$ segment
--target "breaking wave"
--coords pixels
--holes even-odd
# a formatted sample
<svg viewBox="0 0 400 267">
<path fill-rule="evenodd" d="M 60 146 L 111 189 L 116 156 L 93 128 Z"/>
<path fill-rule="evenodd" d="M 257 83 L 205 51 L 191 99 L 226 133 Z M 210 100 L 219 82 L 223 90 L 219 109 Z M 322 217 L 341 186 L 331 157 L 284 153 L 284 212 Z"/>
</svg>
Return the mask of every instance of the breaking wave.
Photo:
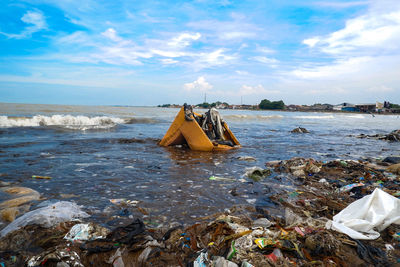
<svg viewBox="0 0 400 267">
<path fill-rule="evenodd" d="M 234 115 L 224 115 L 223 117 L 227 119 L 236 120 L 263 120 L 280 119 L 284 117 L 281 115 L 250 115 L 236 114 Z"/>
<path fill-rule="evenodd" d="M 336 117 L 333 115 L 325 115 L 323 116 L 296 116 L 293 118 L 302 119 L 333 119 Z"/>
<path fill-rule="evenodd" d="M 49 126 L 55 126 L 64 128 L 69 129 L 78 130 L 101 129 L 106 129 L 114 127 L 118 124 L 126 123 L 124 119 L 112 117 L 102 116 L 91 117 L 83 116 L 61 115 L 45 116 L 41 115 L 37 115 L 32 117 L 14 117 L 0 116 L 0 127 L 26 127 Z"/>
</svg>

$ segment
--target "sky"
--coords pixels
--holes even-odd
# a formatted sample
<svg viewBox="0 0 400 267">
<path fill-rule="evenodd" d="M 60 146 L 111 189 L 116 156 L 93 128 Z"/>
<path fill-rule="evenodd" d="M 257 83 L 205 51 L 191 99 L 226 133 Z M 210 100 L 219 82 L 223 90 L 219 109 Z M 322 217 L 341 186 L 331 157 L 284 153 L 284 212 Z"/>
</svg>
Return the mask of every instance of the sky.
<svg viewBox="0 0 400 267">
<path fill-rule="evenodd" d="M 2 0 L 0 15 L 0 102 L 58 104 L 113 105 L 132 105 L 147 106 L 170 103 L 181 104 L 185 102 L 192 104 L 220 101 L 236 104 L 258 104 L 262 99 L 283 100 L 285 104 L 344 103 L 370 103 L 388 101 L 400 104 L 400 0 L 346 0 L 270 0 L 258 1 L 234 0 L 152 1 L 112 0 L 34 0 L 14 1 Z"/>
</svg>

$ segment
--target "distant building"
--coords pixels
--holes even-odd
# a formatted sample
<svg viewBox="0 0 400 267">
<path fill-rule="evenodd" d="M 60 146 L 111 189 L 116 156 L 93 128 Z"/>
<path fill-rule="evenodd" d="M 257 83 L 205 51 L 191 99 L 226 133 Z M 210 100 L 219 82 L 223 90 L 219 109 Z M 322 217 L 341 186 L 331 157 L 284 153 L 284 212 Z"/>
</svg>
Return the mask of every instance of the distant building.
<svg viewBox="0 0 400 267">
<path fill-rule="evenodd" d="M 353 104 L 344 102 L 344 103 L 339 104 L 332 107 L 333 110 L 342 111 L 347 111 L 354 112 L 358 111 L 357 107 Z"/>
<path fill-rule="evenodd" d="M 377 104 L 375 103 L 364 103 L 360 104 L 356 104 L 355 107 L 361 112 L 375 112 L 376 110 Z"/>
</svg>

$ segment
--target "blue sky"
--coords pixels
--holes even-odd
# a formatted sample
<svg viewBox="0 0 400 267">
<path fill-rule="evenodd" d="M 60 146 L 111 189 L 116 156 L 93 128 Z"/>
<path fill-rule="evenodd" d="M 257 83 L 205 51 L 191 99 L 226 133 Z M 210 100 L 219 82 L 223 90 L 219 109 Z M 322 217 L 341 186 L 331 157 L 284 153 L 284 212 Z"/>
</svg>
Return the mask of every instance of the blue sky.
<svg viewBox="0 0 400 267">
<path fill-rule="evenodd" d="M 201 103 L 206 93 L 208 102 L 221 101 L 236 103 L 256 104 L 265 98 L 272 100 L 282 100 L 287 104 L 298 104 L 389 101 L 400 104 L 400 0 L 370 1 L 366 0 L 342 1 L 335 0 L 285 1 L 250 1 L 220 0 L 168 1 L 34 0 L 21 1 L 3 1 L 0 13 L 0 102 L 79 104 L 153 105 L 167 103 Z"/>
</svg>

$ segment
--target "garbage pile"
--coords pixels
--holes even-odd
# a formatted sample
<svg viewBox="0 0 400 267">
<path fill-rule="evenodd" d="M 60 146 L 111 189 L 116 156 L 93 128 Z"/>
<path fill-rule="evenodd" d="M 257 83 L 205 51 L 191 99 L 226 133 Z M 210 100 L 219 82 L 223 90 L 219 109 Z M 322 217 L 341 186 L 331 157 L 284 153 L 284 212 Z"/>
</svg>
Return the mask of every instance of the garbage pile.
<svg viewBox="0 0 400 267">
<path fill-rule="evenodd" d="M 392 131 L 388 134 L 379 134 L 371 135 L 361 134 L 355 137 L 360 138 L 371 138 L 379 140 L 385 140 L 395 142 L 400 142 L 400 129 Z"/>
<path fill-rule="evenodd" d="M 11 231 L 4 234 L 0 241 L 0 264 L 8 266 L 232 266 L 393 266 L 400 263 L 400 180 L 398 174 L 388 172 L 391 166 L 381 166 L 374 163 L 343 160 L 324 162 L 311 159 L 294 158 L 289 160 L 270 162 L 265 164 L 275 172 L 293 177 L 297 184 L 296 190 L 276 193 L 268 197 L 284 210 L 284 216 L 260 214 L 256 209 L 239 210 L 234 208 L 199 219 L 198 223 L 189 226 L 175 225 L 168 228 L 155 228 L 138 218 L 133 220 L 130 224 L 112 229 L 108 229 L 97 224 L 81 222 L 88 219 L 85 213 L 71 204 L 58 204 L 57 209 L 70 205 L 74 210 L 69 215 L 70 219 L 63 218 L 47 224 L 20 224 Z M 354 236 L 354 232 L 367 237 Z M 267 175 L 257 170 L 259 175 Z"/>
</svg>

